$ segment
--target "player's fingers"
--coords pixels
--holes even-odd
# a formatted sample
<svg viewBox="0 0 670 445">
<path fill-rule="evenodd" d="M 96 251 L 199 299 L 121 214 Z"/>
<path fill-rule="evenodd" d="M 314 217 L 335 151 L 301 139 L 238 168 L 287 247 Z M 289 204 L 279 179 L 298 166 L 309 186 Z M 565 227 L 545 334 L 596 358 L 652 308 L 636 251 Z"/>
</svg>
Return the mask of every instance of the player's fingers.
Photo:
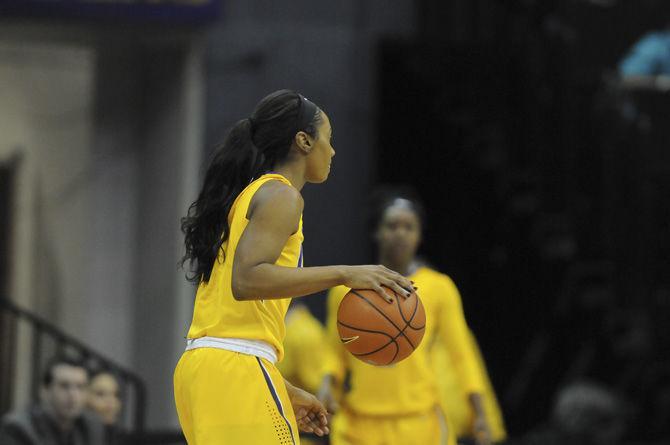
<svg viewBox="0 0 670 445">
<path fill-rule="evenodd" d="M 413 292 L 414 288 L 412 281 L 405 277 L 393 271 L 389 270 L 387 274 L 387 278 L 391 280 L 402 288 L 410 294 Z"/>
<path fill-rule="evenodd" d="M 386 286 L 394 291 L 396 295 L 401 297 L 404 298 L 408 298 L 411 294 L 409 291 L 400 286 L 397 282 L 393 281 L 387 281 L 385 284 Z"/>
<path fill-rule="evenodd" d="M 320 436 L 324 436 L 324 432 L 318 423 L 313 421 L 309 421 L 304 423 L 304 428 L 303 430 L 307 432 L 312 432 Z"/>
<path fill-rule="evenodd" d="M 373 289 L 380 295 L 389 303 L 393 303 L 394 299 L 390 296 L 388 294 L 381 285 L 377 284 L 375 284 L 374 286 L 373 284 Z"/>
<path fill-rule="evenodd" d="M 478 445 L 490 445 L 490 438 L 488 432 L 484 430 L 480 430 L 475 433 L 475 436 L 477 444 Z"/>
<path fill-rule="evenodd" d="M 298 420 L 299 425 L 306 427 L 312 427 L 314 423 L 313 421 L 306 417 L 302 418 L 303 419 Z"/>
<path fill-rule="evenodd" d="M 323 425 L 327 425 L 328 423 L 328 417 L 326 412 L 320 412 L 318 415 L 319 420 L 320 420 Z"/>
</svg>

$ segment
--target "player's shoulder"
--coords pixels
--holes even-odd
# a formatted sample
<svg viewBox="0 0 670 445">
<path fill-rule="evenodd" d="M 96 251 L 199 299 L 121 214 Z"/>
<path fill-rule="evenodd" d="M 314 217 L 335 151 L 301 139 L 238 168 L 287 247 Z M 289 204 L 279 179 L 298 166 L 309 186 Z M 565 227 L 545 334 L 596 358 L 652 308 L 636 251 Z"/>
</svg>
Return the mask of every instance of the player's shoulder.
<svg viewBox="0 0 670 445">
<path fill-rule="evenodd" d="M 452 278 L 447 274 L 426 266 L 425 266 L 418 270 L 418 275 L 416 280 L 420 288 L 422 284 L 435 291 L 443 296 L 459 295 L 458 288 Z"/>
<path fill-rule="evenodd" d="M 278 180 L 271 180 L 262 184 L 256 192 L 251 200 L 249 208 L 248 215 L 250 217 L 260 210 L 265 214 L 270 215 L 278 219 L 293 221 L 297 221 L 301 216 L 304 208 L 304 201 L 299 191 L 290 185 Z"/>
<path fill-rule="evenodd" d="M 304 206 L 304 201 L 300 192 L 292 186 L 280 180 L 269 180 L 260 186 L 253 199 L 258 203 L 262 203 L 271 202 L 271 203 L 283 206 L 287 206 L 291 209 L 297 209 L 302 210 Z"/>
<path fill-rule="evenodd" d="M 444 273 L 430 267 L 426 266 L 422 266 L 418 271 L 419 274 L 423 275 L 423 278 L 439 284 L 448 285 L 454 285 L 454 282 L 450 276 Z"/>
</svg>

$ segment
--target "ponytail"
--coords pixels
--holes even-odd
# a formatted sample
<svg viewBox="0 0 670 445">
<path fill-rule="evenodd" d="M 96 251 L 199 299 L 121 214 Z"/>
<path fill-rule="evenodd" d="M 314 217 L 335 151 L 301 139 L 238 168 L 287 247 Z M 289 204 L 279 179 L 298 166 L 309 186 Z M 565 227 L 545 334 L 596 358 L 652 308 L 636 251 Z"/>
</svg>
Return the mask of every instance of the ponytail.
<svg viewBox="0 0 670 445">
<path fill-rule="evenodd" d="M 287 158 L 294 138 L 297 131 L 304 131 L 316 137 L 316 127 L 321 118 L 318 108 L 310 102 L 316 110 L 306 126 L 300 122 L 304 108 L 302 101 L 308 100 L 298 94 L 287 90 L 281 90 L 270 95 L 261 101 L 251 117 L 238 121 L 231 129 L 223 142 L 216 150 L 205 175 L 203 186 L 196 200 L 190 206 L 186 215 L 181 221 L 181 229 L 185 236 L 185 254 L 180 262 L 182 266 L 188 261 L 193 274 L 187 274 L 187 279 L 196 284 L 202 281 L 209 281 L 212 269 L 224 242 L 228 239 L 230 228 L 228 221 L 228 215 L 237 196 L 254 180 L 274 168 L 276 164 Z"/>
</svg>

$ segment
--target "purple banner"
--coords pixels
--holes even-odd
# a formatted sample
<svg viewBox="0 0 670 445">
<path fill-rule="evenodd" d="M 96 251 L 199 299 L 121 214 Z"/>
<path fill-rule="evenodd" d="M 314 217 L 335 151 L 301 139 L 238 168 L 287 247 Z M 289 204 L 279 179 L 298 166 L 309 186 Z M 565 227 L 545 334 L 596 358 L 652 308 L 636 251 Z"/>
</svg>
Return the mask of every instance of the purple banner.
<svg viewBox="0 0 670 445">
<path fill-rule="evenodd" d="M 90 20 L 117 21 L 152 22 L 170 24 L 201 24 L 216 20 L 220 14 L 221 0 L 79 0 L 0 0 L 0 16 L 13 17 L 68 18 Z"/>
</svg>

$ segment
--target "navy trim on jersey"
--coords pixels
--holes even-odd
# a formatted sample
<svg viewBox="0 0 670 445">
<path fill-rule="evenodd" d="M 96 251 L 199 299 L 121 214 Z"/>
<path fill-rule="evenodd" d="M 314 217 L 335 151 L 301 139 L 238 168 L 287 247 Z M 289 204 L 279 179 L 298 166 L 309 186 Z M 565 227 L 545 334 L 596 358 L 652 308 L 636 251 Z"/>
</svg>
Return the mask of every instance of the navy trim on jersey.
<svg viewBox="0 0 670 445">
<path fill-rule="evenodd" d="M 294 445 L 295 445 L 295 441 L 293 432 L 290 423 L 284 414 L 283 406 L 276 390 L 273 383 L 262 362 L 260 358 L 256 357 L 257 360 L 261 369 L 267 385 L 275 402 L 275 403 L 280 414 L 285 421 L 291 435 L 292 441 Z"/>
</svg>

